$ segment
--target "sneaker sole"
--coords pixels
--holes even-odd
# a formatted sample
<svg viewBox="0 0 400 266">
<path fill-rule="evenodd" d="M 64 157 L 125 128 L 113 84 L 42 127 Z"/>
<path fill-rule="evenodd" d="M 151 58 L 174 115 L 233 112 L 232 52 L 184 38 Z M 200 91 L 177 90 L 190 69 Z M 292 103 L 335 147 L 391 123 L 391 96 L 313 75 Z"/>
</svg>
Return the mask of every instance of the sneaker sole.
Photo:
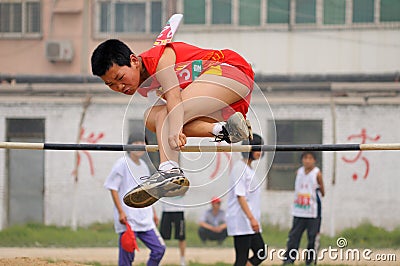
<svg viewBox="0 0 400 266">
<path fill-rule="evenodd" d="M 184 177 L 180 176 L 172 179 L 174 180 L 167 180 L 161 183 L 157 183 L 150 186 L 141 186 L 138 188 L 129 192 L 124 196 L 123 200 L 126 205 L 130 207 L 139 208 L 143 208 L 152 205 L 162 197 L 171 197 L 183 195 L 188 190 L 190 183 L 188 179 Z"/>
<path fill-rule="evenodd" d="M 177 180 L 172 181 L 174 182 L 170 182 L 167 184 L 162 188 L 164 191 L 164 197 L 173 197 L 180 196 L 186 193 L 189 188 L 190 184 L 189 180 L 188 179 L 184 177 L 181 177 Z"/>
</svg>

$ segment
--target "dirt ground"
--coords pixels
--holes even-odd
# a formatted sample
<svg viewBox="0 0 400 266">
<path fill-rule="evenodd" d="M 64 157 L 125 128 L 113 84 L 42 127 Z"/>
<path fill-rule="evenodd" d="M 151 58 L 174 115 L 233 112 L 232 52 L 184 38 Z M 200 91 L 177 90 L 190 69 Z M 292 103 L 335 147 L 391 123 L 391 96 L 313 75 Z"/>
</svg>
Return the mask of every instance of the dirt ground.
<svg viewBox="0 0 400 266">
<path fill-rule="evenodd" d="M 67 248 L 63 249 L 57 248 L 0 248 L 0 266 L 5 265 L 19 265 L 23 266 L 32 265 L 57 265 L 66 266 L 85 265 L 96 262 L 106 265 L 117 265 L 118 248 Z M 209 263 L 222 262 L 233 263 L 234 251 L 230 249 L 187 248 L 186 253 L 186 258 L 187 262 L 196 262 Z M 178 248 L 168 248 L 162 260 L 162 264 L 178 264 L 180 260 L 179 255 Z M 136 255 L 134 264 L 143 263 L 147 261 L 149 254 L 148 249 L 141 249 Z"/>
<path fill-rule="evenodd" d="M 58 266 L 74 266 L 91 265 L 95 262 L 105 265 L 117 265 L 117 260 L 118 250 L 115 248 L 0 248 L 0 266 L 7 265 L 28 266 L 36 265 L 40 266 L 45 265 Z M 400 265 L 400 250 L 387 249 L 378 251 L 374 250 L 372 254 L 368 254 L 372 259 L 368 261 L 362 258 L 359 260 L 331 259 L 327 256 L 321 263 L 333 265 L 384 265 Z M 186 253 L 186 258 L 187 262 L 196 262 L 206 264 L 213 264 L 217 262 L 233 263 L 234 259 L 234 250 L 229 248 L 187 248 Z M 179 264 L 179 254 L 177 248 L 168 248 L 161 264 Z M 149 253 L 147 249 L 142 249 L 136 254 L 135 263 L 145 263 L 148 257 Z M 270 256 L 264 261 L 263 265 L 280 265 L 281 261 L 273 253 L 273 260 Z M 377 254 L 384 257 L 388 260 L 389 255 L 391 255 L 390 261 L 379 261 L 375 259 Z"/>
</svg>

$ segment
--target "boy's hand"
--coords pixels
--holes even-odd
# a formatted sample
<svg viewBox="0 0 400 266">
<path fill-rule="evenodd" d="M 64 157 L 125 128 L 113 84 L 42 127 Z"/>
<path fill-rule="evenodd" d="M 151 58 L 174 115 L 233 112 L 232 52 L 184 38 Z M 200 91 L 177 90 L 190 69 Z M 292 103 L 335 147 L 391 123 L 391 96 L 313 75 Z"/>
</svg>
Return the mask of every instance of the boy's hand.
<svg viewBox="0 0 400 266">
<path fill-rule="evenodd" d="M 119 213 L 119 220 L 121 224 L 125 224 L 127 221 L 127 217 L 125 213 L 125 211 L 124 213 L 123 211 Z"/>
<path fill-rule="evenodd" d="M 173 135 L 169 136 L 168 141 L 171 149 L 179 151 L 186 143 L 186 136 L 182 133 L 180 131 L 180 133 Z"/>
<path fill-rule="evenodd" d="M 250 224 L 254 232 L 258 232 L 260 231 L 260 227 L 258 222 L 255 218 L 251 218 L 253 219 L 250 219 Z"/>
</svg>

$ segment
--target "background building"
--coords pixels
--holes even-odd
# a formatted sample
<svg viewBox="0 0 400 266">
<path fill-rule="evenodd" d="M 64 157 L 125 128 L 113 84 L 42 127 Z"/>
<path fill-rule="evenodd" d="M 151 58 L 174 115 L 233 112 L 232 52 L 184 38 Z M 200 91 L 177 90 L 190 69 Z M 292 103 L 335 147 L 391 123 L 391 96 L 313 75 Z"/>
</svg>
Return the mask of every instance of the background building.
<svg viewBox="0 0 400 266">
<path fill-rule="evenodd" d="M 184 20 L 176 36 L 175 41 L 184 41 L 203 47 L 233 49 L 245 56 L 254 66 L 259 90 L 255 91 L 249 116 L 257 133 L 261 133 L 270 143 L 386 143 L 399 142 L 400 38 L 400 2 L 395 0 L 264 0 L 130 1 L 6 0 L 0 2 L 0 129 L 0 141 L 118 143 L 124 143 L 128 132 L 142 129 L 142 114 L 148 104 L 144 99 L 114 94 L 90 73 L 90 54 L 100 42 L 108 38 L 119 38 L 128 43 L 137 54 L 151 46 L 162 26 L 171 14 L 177 12 L 184 14 Z M 102 185 L 114 161 L 124 153 L 0 150 L 0 228 L 28 221 L 75 226 L 111 220 L 111 198 Z M 332 234 L 336 231 L 366 221 L 390 229 L 400 223 L 397 173 L 400 160 L 397 152 L 326 152 L 318 155 L 327 190 L 323 205 L 323 232 Z M 288 227 L 291 221 L 290 209 L 293 193 L 294 170 L 299 166 L 299 153 L 266 154 L 260 164 L 259 171 L 262 178 L 274 158 L 268 177 L 260 184 L 265 187 L 263 211 L 266 221 Z M 187 195 L 189 212 L 195 217 L 208 206 L 200 204 L 215 194 L 223 196 L 226 191 L 226 176 L 229 169 L 229 154 L 209 155 L 187 154 L 182 159 L 184 167 L 203 170 L 187 172 L 195 186 Z M 209 140 L 193 140 L 207 144 Z"/>
</svg>

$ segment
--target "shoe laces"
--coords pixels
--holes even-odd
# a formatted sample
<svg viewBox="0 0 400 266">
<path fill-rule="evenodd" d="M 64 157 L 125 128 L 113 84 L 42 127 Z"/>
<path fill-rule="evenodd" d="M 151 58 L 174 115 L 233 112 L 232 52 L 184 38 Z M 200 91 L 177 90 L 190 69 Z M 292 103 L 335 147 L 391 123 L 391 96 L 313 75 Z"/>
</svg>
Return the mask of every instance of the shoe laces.
<svg viewBox="0 0 400 266">
<path fill-rule="evenodd" d="M 138 178 L 141 180 L 146 180 L 150 179 L 151 176 L 143 176 Z"/>
<path fill-rule="evenodd" d="M 227 143 L 231 143 L 229 136 L 229 134 L 226 128 L 224 127 L 226 126 L 222 126 L 222 130 L 220 131 L 218 135 L 211 133 L 214 137 L 214 141 L 212 142 L 219 142 L 226 141 Z"/>
<path fill-rule="evenodd" d="M 173 170 L 176 171 L 182 172 L 183 171 L 179 168 L 175 167 L 173 168 L 172 168 L 168 170 L 161 170 L 157 169 L 155 173 L 153 175 L 149 176 L 144 176 L 140 177 L 140 180 L 148 180 L 156 174 L 158 174 L 158 176 L 153 178 L 158 179 L 159 177 L 163 177 L 164 179 L 169 178 L 166 175 Z"/>
</svg>

